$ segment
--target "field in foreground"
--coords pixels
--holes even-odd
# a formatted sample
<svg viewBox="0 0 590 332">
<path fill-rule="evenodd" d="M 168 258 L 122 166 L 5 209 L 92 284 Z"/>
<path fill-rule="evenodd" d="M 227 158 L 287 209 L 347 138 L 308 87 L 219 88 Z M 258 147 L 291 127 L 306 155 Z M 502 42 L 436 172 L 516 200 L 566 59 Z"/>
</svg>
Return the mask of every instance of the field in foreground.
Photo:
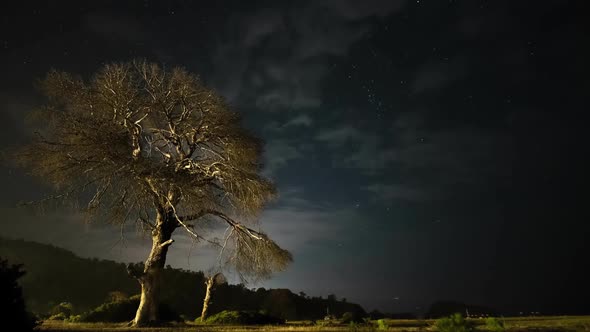
<svg viewBox="0 0 590 332">
<path fill-rule="evenodd" d="M 123 324 L 89 323 L 67 323 L 55 321 L 46 321 L 38 328 L 43 331 L 123 331 L 178 332 L 196 331 L 206 332 L 275 331 L 281 332 L 292 331 L 296 332 L 313 331 L 340 332 L 415 331 L 434 331 L 432 320 L 385 320 L 385 321 L 387 327 L 378 328 L 377 324 L 357 325 L 314 325 L 304 322 L 293 322 L 280 326 L 226 326 L 194 325 L 190 323 L 166 327 L 134 329 L 127 327 Z M 508 331 L 590 331 L 590 316 L 553 316 L 549 317 L 528 317 L 508 318 L 504 319 L 507 332 Z M 478 331 L 487 331 L 483 320 L 473 319 Z"/>
</svg>

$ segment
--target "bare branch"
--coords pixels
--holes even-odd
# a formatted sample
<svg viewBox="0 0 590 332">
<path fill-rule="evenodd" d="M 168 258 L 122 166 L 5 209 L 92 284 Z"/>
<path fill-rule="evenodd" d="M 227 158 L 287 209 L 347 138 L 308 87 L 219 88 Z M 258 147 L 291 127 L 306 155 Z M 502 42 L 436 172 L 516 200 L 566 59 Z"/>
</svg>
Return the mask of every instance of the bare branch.
<svg viewBox="0 0 590 332">
<path fill-rule="evenodd" d="M 276 245 L 267 235 L 240 222 L 256 216 L 275 195 L 274 185 L 260 174 L 262 159 L 262 142 L 241 126 L 238 114 L 230 110 L 222 97 L 203 85 L 199 78 L 181 68 L 169 70 L 144 61 L 106 65 L 88 81 L 66 73 L 51 71 L 41 85 L 48 103 L 31 117 L 36 133 L 32 141 L 17 152 L 14 161 L 56 188 L 56 194 L 47 200 L 60 199 L 77 203 L 78 198 L 89 219 L 98 219 L 123 225 L 132 220 L 141 230 L 160 237 L 153 247 L 162 254 L 171 243 L 170 238 L 175 228 L 182 228 L 195 239 L 210 243 L 220 249 L 219 255 L 232 264 L 241 275 L 268 276 L 270 272 L 282 269 L 291 259 L 290 254 Z M 208 217 L 226 223 L 229 229 L 222 239 L 207 239 L 203 236 L 206 223 L 187 223 Z"/>
<path fill-rule="evenodd" d="M 159 247 L 163 248 L 172 244 L 175 241 L 172 239 L 170 239 L 160 244 Z"/>
</svg>

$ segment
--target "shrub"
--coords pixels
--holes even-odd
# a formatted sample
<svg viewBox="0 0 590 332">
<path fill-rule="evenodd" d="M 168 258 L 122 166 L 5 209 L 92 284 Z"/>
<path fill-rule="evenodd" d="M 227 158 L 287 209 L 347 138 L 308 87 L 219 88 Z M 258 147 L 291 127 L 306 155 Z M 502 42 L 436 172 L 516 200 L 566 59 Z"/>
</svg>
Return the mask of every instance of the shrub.
<svg viewBox="0 0 590 332">
<path fill-rule="evenodd" d="M 140 299 L 138 294 L 127 299 L 114 302 L 106 303 L 80 316 L 80 321 L 85 322 L 124 322 L 133 320 L 139 305 Z M 160 304 L 159 311 L 161 321 L 181 321 L 180 317 L 167 306 L 163 304 Z"/>
<path fill-rule="evenodd" d="M 58 320 L 64 320 L 68 319 L 69 316 L 67 316 L 63 313 L 61 312 L 50 316 L 47 320 L 53 320 L 51 321 Z"/>
<path fill-rule="evenodd" d="M 369 313 L 369 315 L 370 319 L 375 320 L 377 320 L 385 318 L 385 315 L 379 311 L 378 310 L 374 310 Z"/>
<path fill-rule="evenodd" d="M 10 265 L 7 261 L 0 258 L 0 316 L 3 326 L 9 326 L 11 330 L 30 331 L 37 325 L 36 318 L 26 310 L 21 288 L 18 283 L 18 279 L 26 273 L 22 269 L 22 265 Z"/>
<path fill-rule="evenodd" d="M 434 325 L 437 331 L 442 332 L 468 332 L 472 331 L 472 327 L 470 323 L 465 320 L 463 316 L 460 313 L 456 313 L 448 317 L 444 317 L 439 319 L 435 321 Z"/>
<path fill-rule="evenodd" d="M 126 293 L 119 291 L 112 291 L 108 293 L 106 301 L 107 303 L 110 302 L 116 302 L 123 301 L 129 298 L 129 297 Z"/>
<path fill-rule="evenodd" d="M 51 308 L 50 313 L 51 317 L 49 319 L 54 316 L 58 316 L 61 314 L 67 318 L 71 316 L 74 310 L 73 306 L 71 303 L 67 302 L 63 302 Z"/>
<path fill-rule="evenodd" d="M 377 329 L 383 331 L 383 330 L 387 330 L 389 327 L 385 320 L 384 319 L 380 319 L 378 320 L 377 321 Z"/>
<path fill-rule="evenodd" d="M 494 317 L 490 317 L 486 319 L 485 324 L 486 328 L 491 331 L 500 332 L 506 331 L 505 330 L 504 322 Z"/>
<path fill-rule="evenodd" d="M 360 323 L 364 322 L 362 315 L 361 315 L 357 312 L 345 312 L 342 316 L 340 322 L 345 324 L 354 323 Z"/>
<path fill-rule="evenodd" d="M 359 324 L 352 321 L 350 321 L 348 325 L 348 331 L 353 332 L 357 332 L 359 329 Z"/>
<path fill-rule="evenodd" d="M 210 324 L 231 325 L 263 325 L 270 324 L 274 325 L 279 324 L 284 324 L 286 320 L 259 312 L 253 311 L 228 311 L 226 310 L 211 316 L 206 319 L 206 323 Z"/>
</svg>

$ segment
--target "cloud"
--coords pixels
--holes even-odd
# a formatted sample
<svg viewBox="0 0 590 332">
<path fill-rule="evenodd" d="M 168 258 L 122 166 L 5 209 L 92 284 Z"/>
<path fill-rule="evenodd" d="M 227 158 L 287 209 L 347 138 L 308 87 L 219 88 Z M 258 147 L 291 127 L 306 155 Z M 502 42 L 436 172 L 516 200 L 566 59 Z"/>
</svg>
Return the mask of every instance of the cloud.
<svg viewBox="0 0 590 332">
<path fill-rule="evenodd" d="M 392 14 L 401 8 L 405 1 L 365 1 L 361 3 L 352 1 L 311 1 L 305 5 L 277 5 L 255 13 L 243 12 L 233 15 L 226 26 L 221 29 L 213 56 L 214 64 L 213 84 L 231 101 L 239 100 L 242 105 L 249 104 L 265 111 L 275 111 L 317 108 L 322 104 L 321 95 L 321 81 L 329 70 L 330 62 L 325 60 L 330 56 L 344 56 L 355 42 L 359 41 L 371 27 L 370 17 L 380 18 Z"/>
<path fill-rule="evenodd" d="M 307 127 L 311 127 L 313 124 L 313 120 L 309 115 L 305 114 L 301 114 L 296 116 L 291 119 L 286 123 L 285 123 L 284 127 L 300 126 Z"/>
<path fill-rule="evenodd" d="M 319 141 L 333 146 L 339 146 L 351 141 L 357 141 L 362 139 L 363 133 L 359 130 L 351 126 L 347 125 L 343 125 L 343 126 L 326 129 L 322 129 L 322 131 L 317 134 L 315 138 Z"/>
<path fill-rule="evenodd" d="M 333 154 L 332 162 L 334 167 L 344 167 L 358 169 L 367 174 L 373 174 L 387 167 L 391 162 L 395 160 L 395 151 L 384 144 L 381 138 L 374 133 L 360 130 L 349 125 L 342 125 L 342 126 L 325 129 L 318 133 L 315 137 L 316 140 L 330 148 L 330 153 Z"/>
<path fill-rule="evenodd" d="M 424 199 L 432 193 L 426 191 L 421 188 L 405 184 L 391 184 L 375 183 L 362 188 L 366 191 L 373 194 L 373 201 L 380 203 L 391 203 L 394 201 L 419 201 Z"/>
<path fill-rule="evenodd" d="M 387 134 L 357 128 L 347 124 L 318 130 L 314 137 L 315 141 L 321 143 L 328 153 L 333 168 L 348 168 L 359 171 L 362 175 L 370 177 L 379 176 L 390 181 L 378 187 L 364 188 L 375 193 L 379 192 L 387 198 L 404 197 L 411 200 L 424 199 L 422 193 L 430 191 L 434 197 L 441 192 L 441 187 L 459 184 L 473 185 L 485 181 L 491 176 L 496 176 L 508 172 L 510 168 L 503 152 L 511 143 L 512 137 L 494 129 L 475 129 L 464 126 L 447 128 L 430 128 L 425 120 L 426 110 L 398 114 Z"/>
<path fill-rule="evenodd" d="M 393 148 L 389 148 L 382 145 L 377 137 L 378 136 L 371 135 L 360 141 L 359 148 L 353 151 L 347 156 L 344 159 L 344 165 L 352 168 L 359 169 L 367 174 L 374 174 L 388 167 L 392 162 L 396 160 L 396 152 Z"/>
<path fill-rule="evenodd" d="M 371 16 L 376 16 L 383 17 L 388 15 L 393 12 L 399 11 L 403 6 L 406 1 L 404 0 L 381 0 L 359 1 L 349 0 L 351 1 L 331 0 L 323 0 L 321 1 L 317 1 L 318 6 L 325 6 L 333 9 L 339 13 L 343 17 L 352 20 L 356 20 Z"/>
<path fill-rule="evenodd" d="M 415 77 L 412 83 L 412 89 L 414 93 L 419 93 L 428 92 L 434 90 L 439 91 L 445 86 L 463 77 L 466 73 L 466 69 L 469 62 L 467 58 L 461 55 L 457 55 L 443 61 L 429 62 L 418 69 Z"/>
<path fill-rule="evenodd" d="M 264 173 L 268 176 L 275 174 L 280 168 L 286 165 L 290 161 L 303 157 L 303 155 L 298 148 L 295 147 L 293 141 L 289 141 L 282 139 L 274 139 L 266 143 L 265 150 L 265 166 Z"/>
</svg>

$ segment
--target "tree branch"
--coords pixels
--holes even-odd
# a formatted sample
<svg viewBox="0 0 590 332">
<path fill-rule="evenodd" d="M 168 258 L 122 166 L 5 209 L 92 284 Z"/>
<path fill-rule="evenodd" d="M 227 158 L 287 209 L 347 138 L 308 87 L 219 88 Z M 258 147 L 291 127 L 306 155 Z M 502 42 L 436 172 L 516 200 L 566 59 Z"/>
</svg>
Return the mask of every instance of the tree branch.
<svg viewBox="0 0 590 332">
<path fill-rule="evenodd" d="M 169 246 L 175 241 L 172 239 L 170 239 L 164 242 L 159 245 L 160 248 L 163 248 L 167 246 Z"/>
</svg>

